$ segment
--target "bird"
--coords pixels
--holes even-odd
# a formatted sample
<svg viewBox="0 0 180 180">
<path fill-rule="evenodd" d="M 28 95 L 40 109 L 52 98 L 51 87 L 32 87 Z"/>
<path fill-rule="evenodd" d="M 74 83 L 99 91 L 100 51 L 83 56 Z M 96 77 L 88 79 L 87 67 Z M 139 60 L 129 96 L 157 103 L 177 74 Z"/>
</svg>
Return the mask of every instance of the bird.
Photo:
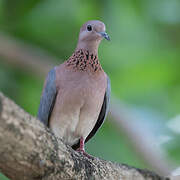
<svg viewBox="0 0 180 180">
<path fill-rule="evenodd" d="M 53 68 L 49 71 L 44 84 L 37 116 L 40 121 L 46 126 L 50 128 L 55 135 L 63 140 L 63 141 L 74 149 L 86 155 L 85 148 L 85 143 L 89 141 L 94 136 L 105 120 L 109 109 L 111 88 L 109 76 L 104 71 L 100 63 L 98 56 L 98 48 L 102 39 L 110 40 L 109 36 L 106 32 L 105 24 L 98 20 L 90 20 L 81 26 L 77 45 L 73 54 L 63 63 Z"/>
</svg>

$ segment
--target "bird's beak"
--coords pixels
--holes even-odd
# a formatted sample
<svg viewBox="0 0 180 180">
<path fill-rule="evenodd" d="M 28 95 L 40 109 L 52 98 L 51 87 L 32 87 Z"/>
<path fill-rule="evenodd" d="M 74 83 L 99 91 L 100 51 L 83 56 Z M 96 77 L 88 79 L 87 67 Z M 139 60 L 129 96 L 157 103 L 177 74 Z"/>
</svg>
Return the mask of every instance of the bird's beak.
<svg viewBox="0 0 180 180">
<path fill-rule="evenodd" d="M 109 35 L 105 32 L 99 32 L 100 35 L 107 40 L 110 41 L 110 39 Z"/>
</svg>

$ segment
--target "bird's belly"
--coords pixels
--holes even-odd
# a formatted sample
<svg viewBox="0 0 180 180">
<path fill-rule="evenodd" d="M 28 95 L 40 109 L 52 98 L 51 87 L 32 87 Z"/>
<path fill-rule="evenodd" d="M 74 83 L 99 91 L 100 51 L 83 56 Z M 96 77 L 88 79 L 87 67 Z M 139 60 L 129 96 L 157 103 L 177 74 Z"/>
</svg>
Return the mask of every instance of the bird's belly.
<svg viewBox="0 0 180 180">
<path fill-rule="evenodd" d="M 84 138 L 85 140 L 94 127 L 97 121 L 102 105 L 104 97 L 104 96 L 99 95 L 99 96 L 94 95 L 96 96 L 93 96 L 89 97 L 89 99 L 84 105 L 81 109 L 80 112 L 79 120 L 76 128 L 76 132 L 75 133 L 79 135 L 79 136 Z"/>
<path fill-rule="evenodd" d="M 73 97 L 70 96 L 72 95 L 66 96 L 67 92 L 63 93 L 58 97 L 57 98 L 56 102 L 57 104 L 53 110 L 50 121 L 50 127 L 55 134 L 57 136 L 63 139 L 67 144 L 72 145 L 77 141 L 78 141 L 79 137 L 75 134 L 76 128 L 78 124 L 79 121 L 80 109 L 83 103 L 82 99 L 80 100 L 77 99 L 77 95 Z M 73 98 L 76 97 L 76 99 Z M 59 98 L 59 102 L 58 100 Z"/>
<path fill-rule="evenodd" d="M 100 92 L 106 90 L 102 89 L 93 89 L 85 87 L 81 87 L 81 88 L 74 89 L 70 92 L 66 91 L 63 91 L 59 93 L 58 94 L 56 102 L 57 104 L 53 110 L 50 121 L 50 127 L 57 136 L 62 138 L 65 142 L 66 143 L 72 146 L 73 145 L 82 137 L 85 139 L 89 134 L 93 128 L 94 127 L 99 115 L 103 101 L 104 97 L 104 93 Z"/>
</svg>

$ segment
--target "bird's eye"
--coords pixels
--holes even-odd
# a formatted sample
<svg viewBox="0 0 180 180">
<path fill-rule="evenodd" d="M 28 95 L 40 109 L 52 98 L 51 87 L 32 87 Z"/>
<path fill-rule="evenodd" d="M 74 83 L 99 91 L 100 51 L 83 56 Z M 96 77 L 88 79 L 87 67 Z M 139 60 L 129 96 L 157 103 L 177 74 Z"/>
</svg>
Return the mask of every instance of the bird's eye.
<svg viewBox="0 0 180 180">
<path fill-rule="evenodd" d="M 88 25 L 87 28 L 88 31 L 92 31 L 92 26 L 90 25 Z"/>
</svg>

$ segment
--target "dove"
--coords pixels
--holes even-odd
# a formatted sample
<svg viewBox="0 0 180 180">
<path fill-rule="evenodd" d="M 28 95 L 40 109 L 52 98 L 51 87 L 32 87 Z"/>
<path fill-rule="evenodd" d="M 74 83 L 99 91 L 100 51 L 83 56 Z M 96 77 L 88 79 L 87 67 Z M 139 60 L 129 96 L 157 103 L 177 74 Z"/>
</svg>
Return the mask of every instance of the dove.
<svg viewBox="0 0 180 180">
<path fill-rule="evenodd" d="M 102 39 L 110 40 L 110 38 L 105 31 L 105 24 L 98 20 L 93 20 L 85 23 L 80 29 L 80 31 L 77 45 L 73 54 L 63 63 L 50 70 L 46 78 L 40 101 L 40 103 L 37 116 L 41 122 L 51 129 L 56 136 L 62 139 L 66 144 L 70 145 L 73 149 L 85 154 L 85 143 L 94 136 L 105 120 L 109 109 L 111 85 L 110 84 L 110 79 L 104 71 L 100 63 L 98 56 L 98 48 Z"/>
</svg>

